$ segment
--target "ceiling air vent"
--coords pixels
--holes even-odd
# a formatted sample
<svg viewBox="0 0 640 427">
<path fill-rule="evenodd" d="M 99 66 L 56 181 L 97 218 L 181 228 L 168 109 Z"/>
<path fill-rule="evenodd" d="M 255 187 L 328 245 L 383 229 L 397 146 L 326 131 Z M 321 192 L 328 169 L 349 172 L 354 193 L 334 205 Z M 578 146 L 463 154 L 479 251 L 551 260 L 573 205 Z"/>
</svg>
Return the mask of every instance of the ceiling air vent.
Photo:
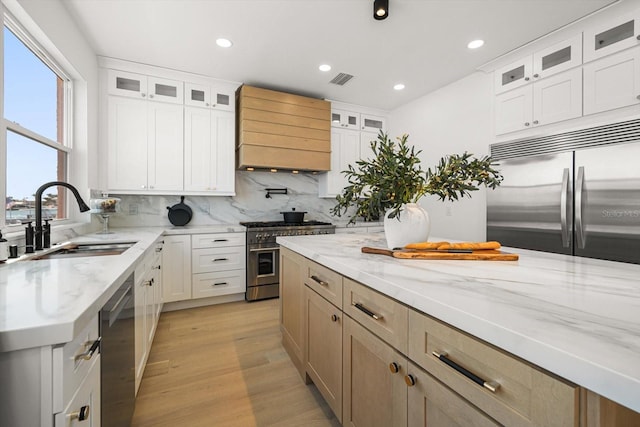
<svg viewBox="0 0 640 427">
<path fill-rule="evenodd" d="M 345 73 L 339 73 L 329 82 L 341 86 L 345 84 L 355 76 Z"/>
</svg>

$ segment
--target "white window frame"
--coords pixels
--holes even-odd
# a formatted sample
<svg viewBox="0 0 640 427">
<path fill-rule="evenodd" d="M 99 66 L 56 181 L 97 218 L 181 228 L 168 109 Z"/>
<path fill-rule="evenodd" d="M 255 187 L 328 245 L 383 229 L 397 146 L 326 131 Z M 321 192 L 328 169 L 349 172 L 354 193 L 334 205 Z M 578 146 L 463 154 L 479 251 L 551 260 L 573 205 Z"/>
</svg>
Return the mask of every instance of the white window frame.
<svg viewBox="0 0 640 427">
<path fill-rule="evenodd" d="M 6 184 L 7 163 L 7 132 L 10 131 L 66 154 L 64 181 L 68 181 L 68 177 L 72 163 L 71 158 L 73 150 L 71 145 L 73 124 L 73 112 L 72 108 L 73 92 L 72 80 L 69 75 L 24 28 L 0 3 L 0 16 L 2 20 L 2 31 L 0 35 L 0 93 L 4 95 L 4 26 L 8 27 L 21 42 L 63 81 L 63 93 L 64 101 L 63 105 L 62 138 L 61 142 L 54 141 L 28 129 L 15 122 L 9 120 L 4 117 L 4 98 L 0 99 L 0 171 Z M 20 229 L 23 225 L 6 224 L 6 204 L 2 203 L 0 207 L 0 227 L 10 232 Z M 69 217 L 70 209 L 70 198 L 67 196 L 65 210 L 66 218 L 54 220 L 56 225 L 61 225 L 72 222 Z M 6 200 L 6 185 L 0 187 L 0 196 L 2 200 Z"/>
</svg>

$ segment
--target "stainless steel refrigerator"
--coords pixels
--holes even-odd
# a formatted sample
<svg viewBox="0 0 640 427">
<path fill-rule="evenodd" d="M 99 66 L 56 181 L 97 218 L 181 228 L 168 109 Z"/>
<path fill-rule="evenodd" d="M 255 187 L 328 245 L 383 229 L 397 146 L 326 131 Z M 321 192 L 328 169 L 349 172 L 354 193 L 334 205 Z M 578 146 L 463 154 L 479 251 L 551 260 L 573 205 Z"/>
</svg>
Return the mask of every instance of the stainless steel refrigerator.
<svg viewBox="0 0 640 427">
<path fill-rule="evenodd" d="M 546 137 L 491 145 L 491 154 L 498 162 L 505 179 L 500 187 L 487 193 L 487 239 L 500 241 L 502 245 L 543 251 L 640 264 L 640 118 Z"/>
</svg>

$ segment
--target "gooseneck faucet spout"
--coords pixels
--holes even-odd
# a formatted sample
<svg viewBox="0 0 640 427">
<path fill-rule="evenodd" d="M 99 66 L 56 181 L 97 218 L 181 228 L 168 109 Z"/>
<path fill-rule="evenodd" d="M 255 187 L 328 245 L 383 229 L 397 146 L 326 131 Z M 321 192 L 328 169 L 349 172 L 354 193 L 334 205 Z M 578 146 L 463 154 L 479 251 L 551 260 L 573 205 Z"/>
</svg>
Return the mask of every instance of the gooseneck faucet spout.
<svg viewBox="0 0 640 427">
<path fill-rule="evenodd" d="M 35 194 L 35 216 L 36 214 L 35 223 L 35 249 L 39 250 L 43 249 L 43 236 L 42 213 L 42 193 L 48 188 L 54 186 L 62 186 L 67 188 L 72 192 L 76 199 L 79 207 L 80 212 L 86 212 L 90 209 L 81 197 L 77 189 L 71 184 L 61 181 L 52 181 L 44 184 L 38 188 Z"/>
</svg>

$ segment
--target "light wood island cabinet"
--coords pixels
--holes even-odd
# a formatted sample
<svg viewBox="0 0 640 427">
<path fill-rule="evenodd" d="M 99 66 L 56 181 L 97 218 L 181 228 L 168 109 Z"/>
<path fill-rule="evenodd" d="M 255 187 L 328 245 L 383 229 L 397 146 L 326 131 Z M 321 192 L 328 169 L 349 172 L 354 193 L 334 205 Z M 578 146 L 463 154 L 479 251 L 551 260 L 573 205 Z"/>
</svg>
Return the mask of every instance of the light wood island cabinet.
<svg viewBox="0 0 640 427">
<path fill-rule="evenodd" d="M 563 379 L 502 350 L 342 275 L 281 246 L 280 255 L 281 327 L 284 345 L 305 382 L 313 381 L 343 426 L 436 426 L 551 426 L 616 427 L 640 425 L 640 414 Z M 342 383 L 341 400 L 336 385 Z"/>
</svg>

